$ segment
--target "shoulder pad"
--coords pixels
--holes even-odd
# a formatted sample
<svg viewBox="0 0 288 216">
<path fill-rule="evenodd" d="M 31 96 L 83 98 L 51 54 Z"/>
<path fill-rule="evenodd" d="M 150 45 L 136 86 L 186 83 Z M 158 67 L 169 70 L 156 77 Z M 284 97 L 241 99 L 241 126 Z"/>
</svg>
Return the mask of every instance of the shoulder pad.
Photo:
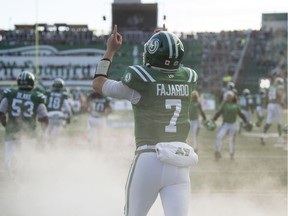
<svg viewBox="0 0 288 216">
<path fill-rule="evenodd" d="M 3 99 L 5 97 L 9 97 L 9 95 L 13 93 L 14 91 L 15 93 L 15 89 L 11 88 L 6 88 L 8 89 L 4 89 L 3 94 Z"/>
<path fill-rule="evenodd" d="M 65 99 L 69 98 L 69 93 L 67 92 L 62 92 L 62 96 L 63 95 Z"/>
<path fill-rule="evenodd" d="M 141 65 L 135 65 L 133 66 L 129 66 L 126 71 L 123 77 L 123 81 L 126 83 L 130 82 L 133 79 L 139 79 L 143 81 L 144 82 L 156 82 L 154 78 L 152 76 L 147 67 L 139 66 Z"/>
<path fill-rule="evenodd" d="M 182 67 L 179 69 L 182 69 L 187 73 L 188 77 L 188 82 L 197 82 L 198 78 L 198 75 L 195 70 L 192 69 L 187 67 Z"/>
<path fill-rule="evenodd" d="M 39 92 L 36 93 L 37 100 L 41 103 L 46 103 L 46 97 L 43 93 Z"/>
</svg>

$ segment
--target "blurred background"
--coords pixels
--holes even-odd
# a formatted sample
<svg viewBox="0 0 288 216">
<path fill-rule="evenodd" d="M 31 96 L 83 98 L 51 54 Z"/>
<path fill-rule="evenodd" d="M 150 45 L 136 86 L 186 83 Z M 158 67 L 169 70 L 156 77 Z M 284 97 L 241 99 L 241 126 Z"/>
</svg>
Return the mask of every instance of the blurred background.
<svg viewBox="0 0 288 216">
<path fill-rule="evenodd" d="M 109 74 L 112 79 L 120 80 L 126 66 L 133 64 L 142 64 L 142 57 L 143 45 L 149 38 L 155 28 L 162 27 L 164 23 L 169 31 L 176 33 L 184 43 L 185 49 L 184 65 L 193 68 L 199 75 L 198 89 L 201 93 L 201 97 L 208 100 L 209 109 L 217 107 L 218 99 L 228 82 L 232 81 L 239 92 L 248 87 L 252 94 L 259 93 L 260 88 L 268 88 L 271 74 L 283 77 L 287 88 L 287 5 L 285 1 L 279 0 L 274 2 L 262 1 L 244 1 L 238 2 L 222 0 L 211 3 L 207 1 L 165 1 L 116 0 L 112 2 L 103 0 L 96 3 L 89 0 L 74 3 L 62 1 L 54 1 L 29 0 L 21 8 L 19 0 L 13 0 L 5 3 L 2 9 L 2 18 L 0 22 L 0 89 L 16 84 L 15 79 L 21 71 L 27 69 L 34 72 L 39 83 L 42 87 L 47 88 L 56 77 L 61 77 L 66 81 L 66 85 L 72 92 L 75 100 L 79 100 L 79 95 L 86 96 L 91 91 L 90 84 L 96 67 L 103 54 L 107 37 L 113 25 L 117 24 L 118 28 L 124 39 L 124 43 L 117 54 Z"/>
</svg>

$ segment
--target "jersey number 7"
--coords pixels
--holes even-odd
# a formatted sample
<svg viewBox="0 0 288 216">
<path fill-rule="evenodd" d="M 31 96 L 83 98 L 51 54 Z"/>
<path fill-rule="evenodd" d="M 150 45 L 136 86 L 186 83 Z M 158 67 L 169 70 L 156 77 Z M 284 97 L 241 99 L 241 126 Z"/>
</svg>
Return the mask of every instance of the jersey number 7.
<svg viewBox="0 0 288 216">
<path fill-rule="evenodd" d="M 169 124 L 166 126 L 165 127 L 165 132 L 175 133 L 177 132 L 176 123 L 181 111 L 182 106 L 181 101 L 180 99 L 166 99 L 165 102 L 165 108 L 168 109 L 173 109 L 171 108 L 175 106 L 175 110 L 171 119 L 170 120 Z"/>
</svg>

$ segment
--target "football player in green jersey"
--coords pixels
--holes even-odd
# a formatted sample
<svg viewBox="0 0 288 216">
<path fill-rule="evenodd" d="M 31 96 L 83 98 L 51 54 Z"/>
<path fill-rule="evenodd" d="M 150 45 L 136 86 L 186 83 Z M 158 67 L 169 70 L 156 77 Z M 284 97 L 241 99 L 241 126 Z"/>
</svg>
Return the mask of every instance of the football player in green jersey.
<svg viewBox="0 0 288 216">
<path fill-rule="evenodd" d="M 103 140 L 103 131 L 106 125 L 107 115 L 111 113 L 112 109 L 110 103 L 110 99 L 107 97 L 105 97 L 94 91 L 88 95 L 87 99 L 89 116 L 87 122 L 87 137 L 90 144 L 92 145 L 96 144 L 98 146 L 96 147 L 101 147 Z"/>
<path fill-rule="evenodd" d="M 206 115 L 203 109 L 202 110 L 202 105 L 200 99 L 198 91 L 194 90 L 192 93 L 192 100 L 190 105 L 189 114 L 190 123 L 191 129 L 190 129 L 193 134 L 193 147 L 195 152 L 197 153 L 198 151 L 198 136 L 200 128 L 199 117 L 201 115 L 203 123 L 205 120 L 206 122 Z"/>
<path fill-rule="evenodd" d="M 49 123 L 46 131 L 48 140 L 52 145 L 51 138 L 53 142 L 53 144 L 54 142 L 58 137 L 64 125 L 68 123 L 69 125 L 72 114 L 72 110 L 68 101 L 68 97 L 69 97 L 67 92 L 63 90 L 65 84 L 64 80 L 60 78 L 57 78 L 53 81 L 52 88 L 46 92 L 47 101 L 46 104 L 48 112 Z"/>
<path fill-rule="evenodd" d="M 122 42 L 122 37 L 117 31 L 117 27 L 115 24 L 112 34 L 107 41 L 107 48 L 103 58 L 98 64 L 93 82 L 93 87 L 97 92 L 106 96 L 125 99 L 129 100 L 132 104 L 134 114 L 135 126 L 134 131 L 136 143 L 136 147 L 135 156 L 127 179 L 126 188 L 126 193 L 125 216 L 146 216 L 159 194 L 161 198 L 165 214 L 166 215 L 188 216 L 190 196 L 190 178 L 189 176 L 190 166 L 198 162 L 198 157 L 191 146 L 185 143 L 190 129 L 189 118 L 189 108 L 191 101 L 191 94 L 195 87 L 197 79 L 197 75 L 195 71 L 181 65 L 184 53 L 184 48 L 180 39 L 172 33 L 167 31 L 158 31 L 144 44 L 143 61 L 143 66 L 139 65 L 128 66 L 120 82 L 107 79 L 108 70 L 116 51 Z"/>
<path fill-rule="evenodd" d="M 5 128 L 5 162 L 9 169 L 13 169 L 12 164 L 15 157 L 16 151 L 19 149 L 22 138 L 30 139 L 33 138 L 37 138 L 35 131 L 37 124 L 37 117 L 44 129 L 48 126 L 48 121 L 47 110 L 45 104 L 46 97 L 41 93 L 37 91 L 32 91 L 34 86 L 35 78 L 31 72 L 27 71 L 22 71 L 19 75 L 17 79 L 18 89 L 15 88 L 7 89 L 4 92 L 3 98 L 0 105 L 0 120 L 2 124 Z"/>
<path fill-rule="evenodd" d="M 261 137 L 261 144 L 265 146 L 265 139 L 268 131 L 271 126 L 274 119 L 277 121 L 278 140 L 277 141 L 280 146 L 284 144 L 284 145 L 288 144 L 286 143 L 282 136 L 283 118 L 281 114 L 282 108 L 284 105 L 284 93 L 285 95 L 284 88 L 284 81 L 282 77 L 276 77 L 272 84 L 270 86 L 268 90 L 267 97 L 268 104 L 267 107 L 267 114 L 266 123 L 264 126 L 263 133 Z"/>
<path fill-rule="evenodd" d="M 264 89 L 260 89 L 259 93 L 254 95 L 253 100 L 254 98 L 254 103 L 256 114 L 256 115 L 257 120 L 255 124 L 258 128 L 259 127 L 261 126 L 264 119 L 266 106 L 266 90 Z"/>
<path fill-rule="evenodd" d="M 247 88 L 245 88 L 242 92 L 242 94 L 238 96 L 238 99 L 240 107 L 242 112 L 245 116 L 247 120 L 248 121 L 250 122 L 252 118 L 252 114 L 254 113 L 253 98 L 251 93 L 249 89 Z M 241 132 L 242 127 L 243 129 L 244 123 L 241 118 L 239 128 L 239 135 Z"/>
<path fill-rule="evenodd" d="M 221 157 L 222 141 L 224 137 L 228 132 L 229 136 L 229 145 L 230 157 L 233 161 L 234 157 L 235 149 L 235 139 L 237 128 L 236 121 L 238 116 L 246 123 L 244 124 L 248 124 L 247 120 L 245 116 L 242 112 L 239 105 L 235 100 L 235 94 L 231 91 L 230 91 L 226 93 L 226 97 L 225 101 L 221 104 L 221 106 L 214 116 L 213 115 L 212 121 L 216 121 L 221 114 L 223 118 L 223 122 L 217 133 L 216 140 L 215 161 L 219 160 Z"/>
</svg>

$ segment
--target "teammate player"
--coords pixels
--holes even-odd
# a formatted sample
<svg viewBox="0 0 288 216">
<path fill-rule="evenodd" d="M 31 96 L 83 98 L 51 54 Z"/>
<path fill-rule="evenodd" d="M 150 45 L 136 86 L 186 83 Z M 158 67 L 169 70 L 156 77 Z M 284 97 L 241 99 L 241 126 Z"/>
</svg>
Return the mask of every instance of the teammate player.
<svg viewBox="0 0 288 216">
<path fill-rule="evenodd" d="M 110 105 L 110 101 L 108 97 L 105 97 L 94 91 L 90 93 L 87 99 L 88 105 L 88 111 L 90 115 L 89 115 L 87 123 L 88 141 L 92 144 L 96 144 L 99 148 L 102 144 L 103 130 L 106 124 L 106 118 L 108 114 L 112 112 L 112 109 Z"/>
<path fill-rule="evenodd" d="M 267 93 L 268 100 L 267 113 L 266 124 L 264 125 L 263 134 L 261 138 L 261 144 L 265 146 L 265 139 L 268 131 L 271 126 L 274 119 L 277 121 L 278 140 L 276 141 L 280 144 L 285 144 L 285 143 L 282 136 L 282 120 L 281 109 L 284 105 L 284 81 L 282 77 L 277 77 L 271 85 L 268 90 L 268 95 Z"/>
<path fill-rule="evenodd" d="M 227 92 L 228 92 L 232 91 L 235 95 L 236 97 L 238 94 L 238 92 L 235 86 L 235 83 L 231 81 L 227 83 L 225 88 L 223 88 L 222 93 L 220 97 L 220 101 L 219 99 L 220 103 L 221 103 L 226 100 L 226 96 Z"/>
<path fill-rule="evenodd" d="M 184 48 L 182 43 L 178 37 L 172 33 L 165 31 L 160 31 L 154 34 L 144 46 L 143 61 L 143 66 L 137 65 L 127 67 L 121 81 L 114 81 L 107 78 L 107 73 L 115 53 L 122 42 L 122 37 L 117 31 L 117 27 L 115 24 L 112 35 L 108 38 L 106 51 L 103 59 L 99 62 L 93 82 L 93 88 L 98 92 L 106 96 L 127 99 L 132 103 L 134 113 L 136 149 L 135 156 L 131 166 L 126 185 L 126 193 L 125 216 L 146 216 L 157 197 L 159 193 L 166 216 L 188 216 L 189 203 L 190 197 L 190 186 L 189 167 L 198 162 L 198 156 L 188 144 L 185 144 L 190 129 L 189 120 L 189 107 L 191 99 L 191 94 L 195 87 L 197 79 L 197 75 L 195 71 L 189 68 L 181 66 L 184 53 Z M 165 153 L 172 157 L 171 161 L 165 157 Z"/>
<path fill-rule="evenodd" d="M 221 114 L 223 118 L 223 122 L 217 133 L 216 140 L 215 161 L 219 160 L 221 157 L 222 141 L 224 137 L 228 132 L 229 135 L 229 145 L 230 159 L 232 160 L 234 159 L 235 147 L 235 138 L 237 130 L 236 119 L 237 121 L 237 116 L 241 116 L 239 117 L 247 124 L 247 120 L 245 116 L 241 111 L 239 104 L 235 101 L 235 95 L 232 91 L 228 91 L 226 95 L 226 99 L 221 105 L 221 106 L 214 116 L 213 115 L 212 121 L 216 121 Z"/>
<path fill-rule="evenodd" d="M 238 98 L 240 106 L 242 112 L 245 116 L 247 120 L 248 121 L 250 122 L 252 118 L 252 114 L 254 113 L 253 100 L 253 98 L 249 89 L 245 88 L 242 92 L 242 93 Z M 244 124 L 241 118 L 240 122 L 239 131 L 239 135 L 241 132 L 242 127 L 243 129 Z"/>
<path fill-rule="evenodd" d="M 27 71 L 22 71 L 19 75 L 17 79 L 18 89 L 13 88 L 5 90 L 0 106 L 0 120 L 2 124 L 5 128 L 5 162 L 9 171 L 14 172 L 15 167 L 14 166 L 15 160 L 17 160 L 16 156 L 20 147 L 22 138 L 28 139 L 35 138 L 35 131 L 37 124 L 37 117 L 44 130 L 47 126 L 48 122 L 47 110 L 45 104 L 45 96 L 37 91 L 32 91 L 34 86 L 35 78 L 31 72 Z"/>
<path fill-rule="evenodd" d="M 198 136 L 200 128 L 199 117 L 201 115 L 203 121 L 206 121 L 206 115 L 203 110 L 202 107 L 198 91 L 194 90 L 192 93 L 192 100 L 190 106 L 189 112 L 190 126 L 191 127 L 190 130 L 192 131 L 193 135 L 193 147 L 195 152 L 197 153 L 198 151 Z"/>
<path fill-rule="evenodd" d="M 49 124 L 46 132 L 48 137 L 48 141 L 50 141 L 50 143 L 54 142 L 58 137 L 66 121 L 69 125 L 72 114 L 72 111 L 69 103 L 68 102 L 68 97 L 69 97 L 67 92 L 63 90 L 65 84 L 64 80 L 60 78 L 56 78 L 53 83 L 52 85 L 52 89 L 48 90 L 46 94 L 47 98 L 47 105 L 49 121 Z"/>
<path fill-rule="evenodd" d="M 264 114 L 266 107 L 266 90 L 261 88 L 259 93 L 254 95 L 254 104 L 256 112 L 256 116 L 257 120 L 255 125 L 258 127 L 260 127 L 261 126 L 264 119 Z"/>
</svg>

